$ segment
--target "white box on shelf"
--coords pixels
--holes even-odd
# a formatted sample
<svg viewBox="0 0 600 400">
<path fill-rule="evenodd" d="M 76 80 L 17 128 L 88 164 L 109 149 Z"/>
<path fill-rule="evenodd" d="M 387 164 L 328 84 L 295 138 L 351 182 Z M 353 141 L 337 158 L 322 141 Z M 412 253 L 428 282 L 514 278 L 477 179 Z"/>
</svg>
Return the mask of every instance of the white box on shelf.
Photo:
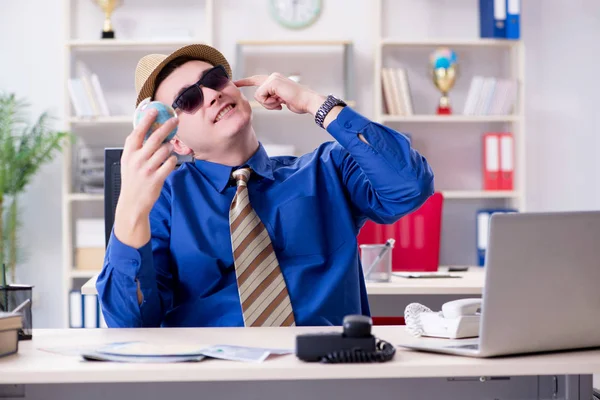
<svg viewBox="0 0 600 400">
<path fill-rule="evenodd" d="M 76 220 L 75 248 L 104 248 L 104 220 L 100 218 L 80 218 Z"/>
</svg>

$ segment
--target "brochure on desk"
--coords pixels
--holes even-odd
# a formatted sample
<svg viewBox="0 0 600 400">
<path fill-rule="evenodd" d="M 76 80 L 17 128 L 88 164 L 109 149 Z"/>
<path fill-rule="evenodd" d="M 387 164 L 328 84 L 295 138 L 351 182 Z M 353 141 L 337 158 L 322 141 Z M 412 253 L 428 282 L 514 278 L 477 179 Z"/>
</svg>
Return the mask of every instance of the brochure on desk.
<svg viewBox="0 0 600 400">
<path fill-rule="evenodd" d="M 108 361 L 142 363 L 196 362 L 209 358 L 213 358 L 225 360 L 259 363 L 263 362 L 271 355 L 293 354 L 293 350 L 285 349 L 264 348 L 230 345 L 220 345 L 202 346 L 183 344 L 173 344 L 169 345 L 148 343 L 140 341 L 114 343 L 89 351 L 81 352 L 84 359 L 92 361 Z"/>
</svg>

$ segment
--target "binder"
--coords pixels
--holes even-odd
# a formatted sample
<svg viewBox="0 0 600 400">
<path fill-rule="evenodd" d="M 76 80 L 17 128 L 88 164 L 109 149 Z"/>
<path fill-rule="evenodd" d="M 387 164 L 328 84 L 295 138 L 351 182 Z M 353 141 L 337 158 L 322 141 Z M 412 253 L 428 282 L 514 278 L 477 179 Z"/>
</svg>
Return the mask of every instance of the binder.
<svg viewBox="0 0 600 400">
<path fill-rule="evenodd" d="M 500 150 L 499 135 L 496 133 L 484 133 L 483 156 L 483 186 L 484 190 L 500 190 Z"/>
<path fill-rule="evenodd" d="M 503 133 L 499 135 L 500 139 L 500 190 L 514 190 L 514 141 L 512 133 Z"/>
<path fill-rule="evenodd" d="M 82 295 L 84 299 L 84 312 L 83 314 L 84 328 L 99 328 L 100 324 L 99 315 L 99 306 L 98 299 L 96 295 Z"/>
<path fill-rule="evenodd" d="M 507 0 L 507 7 L 506 30 L 506 38 L 509 39 L 516 40 L 520 39 L 520 11 L 521 7 L 520 0 Z"/>
<path fill-rule="evenodd" d="M 481 209 L 476 212 L 476 239 L 477 265 L 481 267 L 485 266 L 486 251 L 488 247 L 489 231 L 490 217 L 491 219 L 492 214 L 499 213 L 513 213 L 518 211 L 516 209 L 506 208 L 494 208 L 490 209 Z"/>
<path fill-rule="evenodd" d="M 83 295 L 79 290 L 71 290 L 69 294 L 69 322 L 70 328 L 98 328 L 107 326 L 102 315 L 101 314 L 99 300 L 97 295 Z"/>
<path fill-rule="evenodd" d="M 506 38 L 506 18 L 507 14 L 506 9 L 507 7 L 506 0 L 479 0 L 480 36 L 482 38 L 496 38 L 494 39 Z"/>
<path fill-rule="evenodd" d="M 84 314 L 84 308 L 83 299 L 80 292 L 75 290 L 71 290 L 69 294 L 69 312 L 70 328 L 83 328 Z"/>
</svg>

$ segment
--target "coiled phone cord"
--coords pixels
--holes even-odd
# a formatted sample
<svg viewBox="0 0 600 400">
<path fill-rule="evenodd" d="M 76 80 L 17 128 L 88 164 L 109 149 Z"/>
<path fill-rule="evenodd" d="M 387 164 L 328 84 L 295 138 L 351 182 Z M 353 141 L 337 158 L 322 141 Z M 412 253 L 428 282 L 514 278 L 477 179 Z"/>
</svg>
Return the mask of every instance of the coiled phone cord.
<svg viewBox="0 0 600 400">
<path fill-rule="evenodd" d="M 368 352 L 363 349 L 358 348 L 350 350 L 334 351 L 321 358 L 321 363 L 369 363 L 390 361 L 394 357 L 396 350 L 394 346 L 387 342 L 382 340 L 378 340 L 376 346 L 376 351 L 372 352 Z"/>
</svg>

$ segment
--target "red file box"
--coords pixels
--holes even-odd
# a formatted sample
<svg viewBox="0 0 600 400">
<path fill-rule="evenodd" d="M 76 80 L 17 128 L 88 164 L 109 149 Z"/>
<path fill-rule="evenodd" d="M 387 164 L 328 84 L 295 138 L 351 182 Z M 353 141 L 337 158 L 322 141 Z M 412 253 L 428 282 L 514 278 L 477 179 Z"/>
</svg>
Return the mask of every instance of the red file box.
<svg viewBox="0 0 600 400">
<path fill-rule="evenodd" d="M 436 192 L 418 209 L 403 217 L 395 223 L 383 225 L 368 220 L 357 236 L 358 244 L 383 244 L 390 238 L 396 239 L 392 254 L 392 271 L 437 271 L 439 264 L 443 196 L 440 192 Z"/>
</svg>

